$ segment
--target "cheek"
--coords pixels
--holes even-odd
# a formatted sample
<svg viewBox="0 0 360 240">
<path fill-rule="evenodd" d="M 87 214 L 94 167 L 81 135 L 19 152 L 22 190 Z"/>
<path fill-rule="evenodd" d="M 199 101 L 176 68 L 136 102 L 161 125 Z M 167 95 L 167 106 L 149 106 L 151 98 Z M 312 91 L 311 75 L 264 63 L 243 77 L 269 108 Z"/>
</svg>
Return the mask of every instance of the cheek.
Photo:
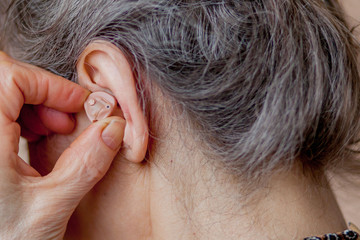
<svg viewBox="0 0 360 240">
<path fill-rule="evenodd" d="M 66 135 L 55 134 L 49 137 L 45 138 L 38 142 L 30 144 L 29 145 L 30 164 L 42 175 L 48 174 L 53 168 L 57 160 L 64 151 L 90 124 L 90 122 L 86 116 L 85 112 L 81 112 L 76 115 L 76 127 L 73 133 Z"/>
</svg>

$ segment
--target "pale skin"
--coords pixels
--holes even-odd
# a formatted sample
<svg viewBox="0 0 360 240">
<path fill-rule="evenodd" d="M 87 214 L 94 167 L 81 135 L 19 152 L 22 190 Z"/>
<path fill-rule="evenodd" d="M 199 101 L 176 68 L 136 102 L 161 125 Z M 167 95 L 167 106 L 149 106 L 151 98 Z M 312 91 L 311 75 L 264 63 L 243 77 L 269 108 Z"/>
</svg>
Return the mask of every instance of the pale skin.
<svg viewBox="0 0 360 240">
<path fill-rule="evenodd" d="M 269 179 L 267 187 L 259 187 L 252 198 L 243 195 L 239 188 L 247 183 L 237 181 L 230 175 L 216 168 L 200 151 L 201 140 L 194 137 L 182 118 L 168 111 L 167 99 L 156 90 L 151 103 L 155 113 L 148 120 L 143 117 L 136 95 L 135 82 L 130 65 L 120 50 L 107 42 L 96 42 L 90 44 L 79 59 L 77 68 L 80 85 L 92 91 L 106 91 L 112 93 L 116 98 L 124 112 L 124 117 L 127 122 L 122 150 L 115 159 L 106 175 L 81 201 L 70 221 L 64 239 L 197 239 L 300 239 L 304 237 L 345 230 L 347 227 L 331 190 L 327 184 L 319 186 L 300 174 L 300 168 L 294 167 L 291 171 L 278 173 Z M 83 111 L 76 115 L 77 125 L 73 135 L 54 135 L 44 141 L 38 141 L 30 146 L 32 165 L 42 174 L 48 173 L 56 162 L 58 157 L 63 151 L 90 123 Z M 148 145 L 147 128 L 157 137 Z M 142 162 L 147 148 L 150 152 L 147 163 Z"/>
<path fill-rule="evenodd" d="M 343 1 L 339 1 L 343 8 L 346 16 L 347 20 L 351 27 L 357 26 L 360 22 L 360 12 L 359 10 L 360 6 L 360 2 L 356 0 L 341 0 Z"/>
<path fill-rule="evenodd" d="M 360 192 L 359 194 L 360 178 L 358 177 L 354 177 L 350 180 L 352 180 L 353 184 L 347 181 L 343 181 L 342 177 L 335 177 L 332 181 L 332 185 L 342 211 L 344 215 L 346 220 L 354 223 L 360 225 L 360 206 L 359 202 Z M 360 20 L 360 1 L 356 0 L 341 0 L 340 3 L 344 9 L 345 17 L 348 23 L 351 28 L 355 27 L 354 32 L 355 36 L 359 39 L 360 27 L 359 28 Z"/>
<path fill-rule="evenodd" d="M 41 176 L 41 174 L 17 156 L 21 129 L 25 129 L 25 133 L 29 141 L 35 141 L 53 132 L 66 134 L 72 132 L 75 123 L 68 113 L 78 112 L 89 93 L 89 91 L 73 83 L 33 66 L 15 61 L 4 53 L 0 52 L 0 149 L 1 153 L 0 172 L 0 239 L 63 239 L 68 220 L 81 199 L 105 174 L 121 145 L 125 123 L 123 119 L 116 117 L 106 119 L 90 126 L 62 153 L 51 172 L 46 176 Z M 34 112 L 32 105 L 36 105 Z M 23 114 L 19 117 L 21 110 Z"/>
</svg>

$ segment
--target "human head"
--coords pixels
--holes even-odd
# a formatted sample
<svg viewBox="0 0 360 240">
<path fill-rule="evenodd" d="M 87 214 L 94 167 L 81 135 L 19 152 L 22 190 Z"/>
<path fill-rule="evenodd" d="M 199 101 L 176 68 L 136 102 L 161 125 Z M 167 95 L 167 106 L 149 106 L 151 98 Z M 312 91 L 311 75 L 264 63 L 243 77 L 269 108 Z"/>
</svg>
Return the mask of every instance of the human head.
<svg viewBox="0 0 360 240">
<path fill-rule="evenodd" d="M 359 99 L 360 89 L 356 58 L 356 47 L 348 30 L 336 10 L 336 2 L 325 2 L 320 0 L 208 1 L 189 0 L 183 1 L 162 0 L 116 1 L 103 0 L 61 1 L 14 0 L 8 10 L 9 17 L 3 40 L 6 47 L 14 57 L 39 66 L 77 82 L 76 64 L 85 48 L 96 40 L 108 41 L 120 49 L 131 64 L 134 70 L 139 98 L 145 115 L 151 120 L 160 117 L 153 115 L 154 88 L 158 89 L 169 103 L 177 103 L 175 107 L 161 110 L 165 114 L 182 114 L 190 124 L 192 134 L 205 140 L 201 147 L 211 161 L 215 161 L 237 177 L 247 179 L 259 178 L 279 169 L 289 169 L 299 162 L 309 174 L 337 166 L 345 158 L 350 160 L 354 158 L 346 148 L 356 139 L 359 128 Z M 150 128 L 156 136 L 156 127 L 149 121 Z"/>
</svg>

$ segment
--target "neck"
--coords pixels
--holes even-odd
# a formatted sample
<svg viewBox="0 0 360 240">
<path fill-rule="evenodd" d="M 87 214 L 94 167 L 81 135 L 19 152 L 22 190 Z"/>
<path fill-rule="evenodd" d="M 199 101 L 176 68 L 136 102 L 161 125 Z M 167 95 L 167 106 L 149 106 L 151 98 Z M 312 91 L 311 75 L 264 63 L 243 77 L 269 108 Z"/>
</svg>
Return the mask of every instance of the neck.
<svg viewBox="0 0 360 240">
<path fill-rule="evenodd" d="M 326 181 L 321 184 L 316 184 L 310 177 L 305 177 L 299 165 L 286 172 L 278 172 L 268 180 L 266 186 L 259 187 L 252 191 L 242 191 L 249 184 L 233 178 L 216 167 L 196 148 L 191 146 L 198 146 L 202 139 L 190 138 L 186 141 L 172 131 L 164 142 L 155 147 L 152 161 L 158 163 L 156 167 L 150 167 L 152 191 L 150 207 L 152 215 L 151 220 L 153 239 L 265 239 L 296 239 L 346 230 L 346 224 L 331 189 Z M 180 146 L 178 142 L 187 142 L 186 146 Z"/>
<path fill-rule="evenodd" d="M 66 239 L 120 239 L 152 239 L 271 239 L 300 239 L 305 237 L 333 232 L 343 231 L 346 227 L 344 220 L 333 195 L 328 185 L 316 186 L 310 181 L 303 177 L 293 173 L 282 174 L 272 178 L 267 188 L 259 189 L 248 200 L 246 196 L 240 194 L 235 186 L 227 183 L 227 178 L 218 179 L 201 174 L 201 179 L 194 171 L 192 179 L 187 174 L 175 183 L 159 167 L 137 166 L 122 163 L 112 168 L 106 178 L 95 187 L 82 202 L 70 222 L 68 235 Z M 189 180 L 194 180 L 199 179 L 196 183 L 189 184 Z M 220 188 L 219 179 L 222 185 Z"/>
<path fill-rule="evenodd" d="M 295 171 L 279 174 L 270 180 L 268 186 L 256 190 L 255 194 L 247 195 L 242 195 L 232 181 L 225 177 L 213 177 L 213 171 L 204 178 L 204 174 L 194 182 L 189 184 L 171 183 L 161 176 L 161 173 L 154 169 L 152 175 L 157 177 L 155 182 L 160 183 L 153 193 L 157 196 L 151 205 L 152 212 L 154 216 L 152 222 L 154 239 L 265 239 L 271 238 L 280 239 L 299 239 L 310 236 L 346 230 L 346 225 L 332 192 L 327 184 L 317 185 Z M 188 180 L 192 177 L 185 175 L 184 179 Z M 176 194 L 180 188 L 180 195 Z M 220 181 L 223 185 L 218 187 Z"/>
<path fill-rule="evenodd" d="M 83 200 L 73 217 L 68 230 L 67 239 L 187 239 L 300 239 L 305 237 L 333 232 L 343 231 L 346 227 L 345 223 L 331 190 L 327 185 L 317 186 L 309 180 L 293 172 L 280 174 L 270 180 L 267 188 L 258 188 L 255 193 L 250 196 L 243 196 L 236 186 L 228 177 L 214 176 L 214 171 L 191 171 L 187 168 L 188 174 L 178 168 L 180 172 L 170 178 L 159 166 L 139 166 L 123 162 L 115 163 L 109 173 Z M 175 162 L 176 158 L 169 158 L 168 163 Z M 182 158 L 184 166 L 188 162 Z"/>
<path fill-rule="evenodd" d="M 115 159 L 111 168 L 105 177 L 83 200 L 71 219 L 65 239 L 170 239 L 300 239 L 304 237 L 345 230 L 346 226 L 332 192 L 327 184 L 317 185 L 302 175 L 298 169 L 278 174 L 274 177 L 270 178 L 266 187 L 259 187 L 250 195 L 244 195 L 239 186 L 246 185 L 238 182 L 215 168 L 195 148 L 191 149 L 197 143 L 190 143 L 180 149 L 178 142 L 184 142 L 173 134 L 170 139 L 157 143 L 153 150 L 148 164 L 133 164 L 121 159 Z"/>
</svg>

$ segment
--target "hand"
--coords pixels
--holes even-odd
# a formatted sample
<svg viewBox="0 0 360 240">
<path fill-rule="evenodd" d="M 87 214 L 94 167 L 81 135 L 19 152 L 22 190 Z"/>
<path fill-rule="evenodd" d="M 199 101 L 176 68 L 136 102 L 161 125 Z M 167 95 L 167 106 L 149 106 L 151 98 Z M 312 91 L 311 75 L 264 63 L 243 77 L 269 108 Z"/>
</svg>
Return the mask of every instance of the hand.
<svg viewBox="0 0 360 240">
<path fill-rule="evenodd" d="M 73 130 L 75 126 L 75 122 L 74 118 L 72 114 L 66 113 L 47 107 L 43 105 L 35 105 L 25 104 L 22 109 L 19 117 L 17 121 L 21 127 L 21 136 L 25 137 L 30 143 L 35 142 L 39 140 L 44 136 L 48 136 L 53 133 L 64 134 L 70 134 Z"/>
<path fill-rule="evenodd" d="M 69 131 L 73 123 L 66 113 L 76 112 L 80 110 L 89 92 L 78 85 L 33 66 L 15 61 L 5 54 L 0 52 L 0 190 L 0 239 L 62 239 L 65 232 L 67 223 L 72 213 L 84 195 L 104 176 L 121 145 L 125 123 L 124 119 L 113 117 L 94 123 L 77 138 L 58 160 L 52 172 L 46 176 L 42 176 L 34 169 L 17 156 L 21 128 L 17 121 L 23 108 L 24 104 L 37 105 L 36 110 L 40 115 L 43 124 L 34 126 L 27 121 L 27 126 L 40 135 L 49 129 Z M 63 126 L 55 126 L 50 122 L 60 116 L 64 118 Z"/>
</svg>

